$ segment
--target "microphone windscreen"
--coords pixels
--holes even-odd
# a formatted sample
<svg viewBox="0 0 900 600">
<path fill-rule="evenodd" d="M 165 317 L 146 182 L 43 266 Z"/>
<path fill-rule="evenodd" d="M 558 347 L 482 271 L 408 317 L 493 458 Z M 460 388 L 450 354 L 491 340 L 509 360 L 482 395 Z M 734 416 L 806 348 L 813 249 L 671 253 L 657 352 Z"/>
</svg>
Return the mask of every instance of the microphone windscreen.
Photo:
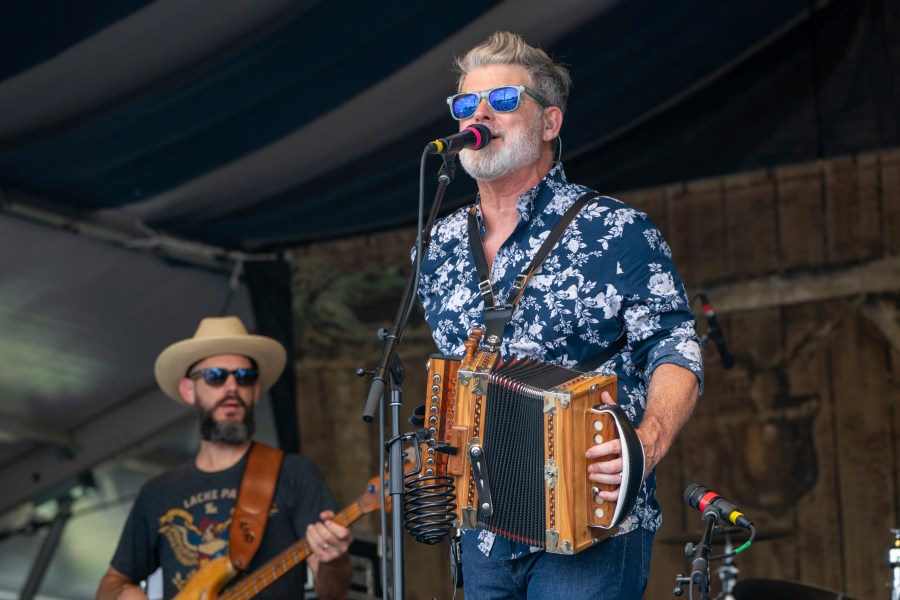
<svg viewBox="0 0 900 600">
<path fill-rule="evenodd" d="M 700 500 L 709 490 L 705 487 L 697 483 L 691 483 L 685 490 L 683 496 L 685 503 L 694 508 L 698 508 Z"/>
</svg>

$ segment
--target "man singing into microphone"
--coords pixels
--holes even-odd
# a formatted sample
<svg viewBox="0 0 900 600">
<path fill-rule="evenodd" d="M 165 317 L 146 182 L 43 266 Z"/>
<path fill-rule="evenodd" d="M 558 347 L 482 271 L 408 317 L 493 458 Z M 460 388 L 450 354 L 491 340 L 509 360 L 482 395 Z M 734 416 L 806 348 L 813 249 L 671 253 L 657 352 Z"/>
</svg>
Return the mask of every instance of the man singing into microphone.
<svg viewBox="0 0 900 600">
<path fill-rule="evenodd" d="M 635 508 L 616 535 L 572 556 L 547 553 L 483 530 L 465 530 L 463 537 L 463 573 L 466 600 L 545 598 L 586 599 L 641 599 L 647 582 L 653 536 L 662 519 L 655 498 L 655 468 L 692 412 L 702 383 L 701 353 L 688 300 L 672 261 L 670 249 L 647 215 L 614 199 L 591 193 L 589 202 L 577 213 L 516 301 L 515 282 L 568 208 L 591 189 L 566 181 L 561 163 L 554 161 L 570 84 L 569 71 L 515 34 L 499 31 L 457 59 L 458 92 L 447 99 L 450 111 L 462 129 L 478 123 L 489 128 L 492 139 L 483 150 L 464 149 L 459 155 L 463 167 L 479 186 L 475 208 L 464 207 L 435 224 L 423 262 L 419 294 L 438 349 L 445 354 L 462 355 L 471 328 L 485 326 L 486 297 L 490 306 L 514 305 L 506 326 L 500 325 L 502 356 L 529 357 L 572 367 L 609 354 L 597 370 L 618 376 L 618 403 L 635 426 L 645 453 L 644 480 Z M 591 481 L 620 485 L 623 461 L 618 458 L 589 467 Z M 587 448 L 588 458 L 620 454 L 618 440 Z M 600 494 L 605 500 L 615 500 L 619 491 Z M 479 269 L 492 285 L 480 285 Z M 472 253 L 483 248 L 484 264 Z"/>
</svg>

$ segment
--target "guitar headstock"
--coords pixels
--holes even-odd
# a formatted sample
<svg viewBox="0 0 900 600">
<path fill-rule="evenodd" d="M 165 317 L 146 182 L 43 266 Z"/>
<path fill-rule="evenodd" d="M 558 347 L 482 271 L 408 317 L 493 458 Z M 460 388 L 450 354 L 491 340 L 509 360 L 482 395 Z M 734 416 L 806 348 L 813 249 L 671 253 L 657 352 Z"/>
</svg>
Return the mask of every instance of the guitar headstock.
<svg viewBox="0 0 900 600">
<path fill-rule="evenodd" d="M 368 481 L 366 493 L 357 500 L 357 504 L 362 513 L 365 514 L 380 509 L 383 502 L 386 511 L 390 512 L 392 503 L 390 495 L 386 495 L 381 488 L 381 476 L 375 476 Z M 405 464 L 404 469 L 405 473 L 410 473 L 414 468 L 415 464 Z M 390 477 L 386 474 L 384 480 L 386 485 L 389 483 Z"/>
<path fill-rule="evenodd" d="M 381 487 L 380 476 L 372 477 L 368 482 L 366 492 L 358 499 L 357 503 L 362 513 L 366 514 L 380 509 L 383 502 L 385 507 L 386 511 L 390 511 L 391 505 L 391 500 L 390 496 L 385 496 L 384 492 Z"/>
</svg>

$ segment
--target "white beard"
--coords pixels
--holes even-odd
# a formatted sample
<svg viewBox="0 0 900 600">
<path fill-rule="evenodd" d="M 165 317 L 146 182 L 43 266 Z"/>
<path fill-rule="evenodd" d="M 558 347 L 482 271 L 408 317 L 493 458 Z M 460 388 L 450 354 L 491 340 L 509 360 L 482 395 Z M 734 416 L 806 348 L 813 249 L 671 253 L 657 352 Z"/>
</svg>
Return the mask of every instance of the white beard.
<svg viewBox="0 0 900 600">
<path fill-rule="evenodd" d="M 494 181 L 508 176 L 521 169 L 536 163 L 540 159 L 542 148 L 541 130 L 542 122 L 539 118 L 534 120 L 534 126 L 529 129 L 521 129 L 508 136 L 504 130 L 498 128 L 491 130 L 493 134 L 503 138 L 502 146 L 494 147 L 489 143 L 487 147 L 477 151 L 469 149 L 463 150 L 459 155 L 460 162 L 465 170 L 472 178 L 482 181 Z"/>
</svg>

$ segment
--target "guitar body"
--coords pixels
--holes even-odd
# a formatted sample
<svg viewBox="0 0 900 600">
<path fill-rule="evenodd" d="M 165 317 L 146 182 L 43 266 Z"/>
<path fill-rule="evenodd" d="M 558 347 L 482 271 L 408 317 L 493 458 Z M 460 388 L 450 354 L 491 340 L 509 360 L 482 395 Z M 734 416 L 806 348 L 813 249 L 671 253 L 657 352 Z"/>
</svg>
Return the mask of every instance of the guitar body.
<svg viewBox="0 0 900 600">
<path fill-rule="evenodd" d="M 233 567 L 228 556 L 221 556 L 208 563 L 189 580 L 187 584 L 177 595 L 174 600 L 215 600 L 224 586 L 238 574 L 238 570 Z"/>
</svg>

